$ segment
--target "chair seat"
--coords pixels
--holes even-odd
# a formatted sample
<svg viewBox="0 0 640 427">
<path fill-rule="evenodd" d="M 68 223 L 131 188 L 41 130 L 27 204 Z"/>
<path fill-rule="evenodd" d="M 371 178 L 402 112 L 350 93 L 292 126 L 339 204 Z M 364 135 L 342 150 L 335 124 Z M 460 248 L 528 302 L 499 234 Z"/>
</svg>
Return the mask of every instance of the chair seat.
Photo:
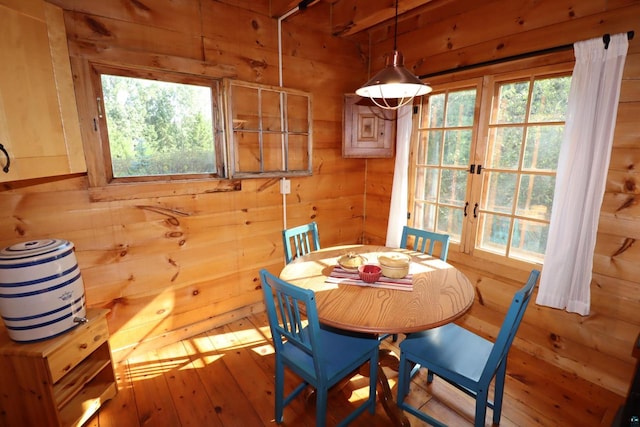
<svg viewBox="0 0 640 427">
<path fill-rule="evenodd" d="M 319 329 L 319 348 L 318 355 L 326 371 L 326 376 L 330 386 L 335 384 L 352 371 L 353 361 L 359 359 L 364 362 L 370 357 L 371 351 L 380 345 L 376 337 L 360 337 L 332 332 L 324 329 Z M 315 378 L 315 370 L 313 358 L 307 353 L 301 350 L 294 344 L 287 342 L 283 345 L 282 357 L 293 363 L 287 365 L 304 379 Z"/>
<path fill-rule="evenodd" d="M 407 354 L 410 359 L 428 361 L 427 368 L 432 369 L 436 374 L 443 373 L 447 377 L 463 377 L 458 379 L 462 382 L 469 380 L 476 382 L 479 380 L 493 347 L 493 343 L 455 324 L 451 323 L 437 328 L 422 332 L 410 334 L 400 345 L 401 352 Z"/>
</svg>

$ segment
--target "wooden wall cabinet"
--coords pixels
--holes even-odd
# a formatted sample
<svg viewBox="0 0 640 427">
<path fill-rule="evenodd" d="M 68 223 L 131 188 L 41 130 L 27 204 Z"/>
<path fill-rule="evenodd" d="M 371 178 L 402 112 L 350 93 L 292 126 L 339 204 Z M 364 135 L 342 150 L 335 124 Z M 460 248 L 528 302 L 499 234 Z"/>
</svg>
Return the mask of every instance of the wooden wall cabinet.
<svg viewBox="0 0 640 427">
<path fill-rule="evenodd" d="M 346 94 L 344 98 L 343 123 L 343 145 L 342 154 L 344 158 L 390 158 L 394 156 L 395 143 L 396 115 L 395 111 L 385 110 L 374 105 L 359 105 L 362 98 L 354 94 Z"/>
<path fill-rule="evenodd" d="M 108 310 L 88 309 L 87 314 L 88 321 L 72 330 L 57 337 L 33 343 L 18 343 L 11 340 L 4 328 L 0 332 L 0 426 L 81 426 L 96 412 L 105 401 L 115 396 L 117 392 L 117 387 L 108 340 L 109 335 L 106 317 Z"/>
<path fill-rule="evenodd" d="M 0 182 L 86 172 L 86 165 L 82 148 L 82 144 L 62 10 L 58 7 L 40 0 L 0 0 L 0 24 L 3 34 L 0 38 L 0 142 L 8 154 L 10 163 L 8 172 L 3 171 L 9 159 L 0 151 Z"/>
</svg>

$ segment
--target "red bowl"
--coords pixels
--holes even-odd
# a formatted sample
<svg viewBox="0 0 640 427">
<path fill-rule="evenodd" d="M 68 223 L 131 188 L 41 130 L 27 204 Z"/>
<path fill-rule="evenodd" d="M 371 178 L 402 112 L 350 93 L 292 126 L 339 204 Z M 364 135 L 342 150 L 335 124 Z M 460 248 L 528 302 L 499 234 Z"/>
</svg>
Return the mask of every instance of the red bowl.
<svg viewBox="0 0 640 427">
<path fill-rule="evenodd" d="M 368 283 L 373 283 L 379 280 L 382 273 L 381 266 L 369 264 L 365 264 L 358 267 L 358 271 L 360 279 Z"/>
</svg>

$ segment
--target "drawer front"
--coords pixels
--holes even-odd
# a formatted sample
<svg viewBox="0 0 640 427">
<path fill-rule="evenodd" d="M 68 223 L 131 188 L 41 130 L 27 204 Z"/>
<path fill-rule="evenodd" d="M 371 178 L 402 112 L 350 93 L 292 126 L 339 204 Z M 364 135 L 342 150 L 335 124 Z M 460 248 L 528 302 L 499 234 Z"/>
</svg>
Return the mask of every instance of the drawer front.
<svg viewBox="0 0 640 427">
<path fill-rule="evenodd" d="M 89 355 L 108 339 L 108 326 L 105 316 L 91 319 L 89 323 L 81 325 L 70 333 L 69 337 L 65 344 L 60 346 L 48 356 L 48 363 L 53 383 L 55 383 Z"/>
</svg>

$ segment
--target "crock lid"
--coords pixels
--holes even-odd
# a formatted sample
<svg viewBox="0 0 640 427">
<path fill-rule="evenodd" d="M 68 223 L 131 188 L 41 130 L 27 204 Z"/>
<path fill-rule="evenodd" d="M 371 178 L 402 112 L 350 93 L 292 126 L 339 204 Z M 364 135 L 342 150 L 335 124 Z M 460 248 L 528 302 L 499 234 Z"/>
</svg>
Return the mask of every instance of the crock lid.
<svg viewBox="0 0 640 427">
<path fill-rule="evenodd" d="M 40 258 L 49 257 L 57 253 L 71 250 L 74 246 L 71 242 L 60 239 L 41 239 L 17 243 L 0 250 L 0 264 L 14 264 L 28 259 L 32 261 Z"/>
</svg>

